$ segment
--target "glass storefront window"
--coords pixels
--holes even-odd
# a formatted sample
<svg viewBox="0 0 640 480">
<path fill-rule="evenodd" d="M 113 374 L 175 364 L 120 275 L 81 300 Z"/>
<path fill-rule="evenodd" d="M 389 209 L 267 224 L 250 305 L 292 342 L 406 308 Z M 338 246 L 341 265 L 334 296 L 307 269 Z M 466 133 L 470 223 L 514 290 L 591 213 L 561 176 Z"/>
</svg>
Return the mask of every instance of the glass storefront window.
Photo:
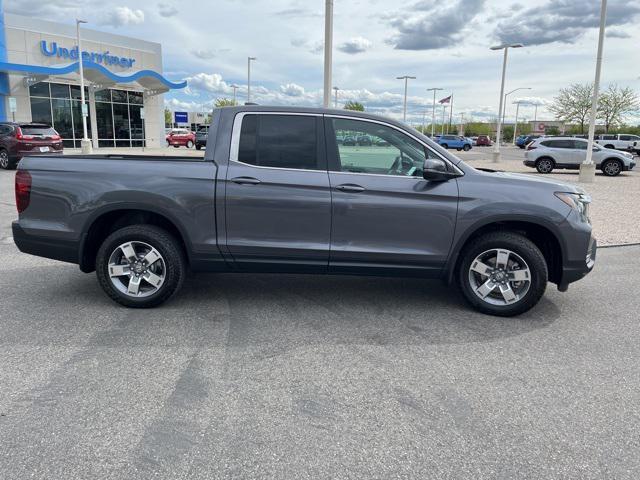
<svg viewBox="0 0 640 480">
<path fill-rule="evenodd" d="M 98 102 L 111 102 L 111 90 L 106 89 L 104 90 L 99 90 L 95 92 L 95 100 Z"/>
<path fill-rule="evenodd" d="M 81 98 L 81 94 L 80 87 L 76 85 L 70 85 L 71 94 L 71 98 L 80 100 Z M 85 99 L 89 98 L 88 97 L 88 87 L 85 87 Z"/>
<path fill-rule="evenodd" d="M 70 94 L 69 85 L 63 84 L 54 84 L 50 84 L 51 92 L 51 98 L 70 98 Z"/>
<path fill-rule="evenodd" d="M 96 102 L 96 107 L 97 127 L 99 140 L 102 139 L 113 139 L 114 135 L 112 109 L 111 111 L 112 105 L 111 103 Z"/>
<path fill-rule="evenodd" d="M 112 102 L 115 103 L 127 103 L 127 92 L 122 90 L 112 90 Z"/>
<path fill-rule="evenodd" d="M 41 82 L 30 86 L 29 88 L 30 96 L 33 97 L 50 97 L 49 87 L 49 83 Z"/>
<path fill-rule="evenodd" d="M 133 92 L 129 91 L 128 94 L 129 103 L 132 104 L 139 105 L 143 105 L 143 94 L 140 92 Z"/>
<path fill-rule="evenodd" d="M 52 124 L 51 105 L 49 98 L 34 98 L 36 97 L 30 99 L 32 116 L 32 121 L 38 123 L 44 123 L 50 125 Z"/>
<path fill-rule="evenodd" d="M 96 116 L 98 131 L 98 146 L 103 147 L 138 147 L 143 146 L 144 138 L 143 121 L 140 117 L 140 111 L 143 105 L 143 93 L 123 90 L 112 90 L 107 89 L 95 92 L 96 104 Z M 61 136 L 65 146 L 79 148 L 83 133 L 83 129 L 80 102 L 80 91 L 79 86 L 41 82 L 30 87 L 32 118 L 34 122 L 45 123 L 53 126 Z M 91 138 L 91 123 L 87 117 L 88 138 Z M 85 86 L 85 93 L 88 99 L 88 92 Z"/>
<path fill-rule="evenodd" d="M 55 98 L 51 100 L 53 119 L 53 126 L 63 139 L 73 139 L 73 123 L 71 105 L 71 101 L 68 99 L 57 99 Z"/>
</svg>

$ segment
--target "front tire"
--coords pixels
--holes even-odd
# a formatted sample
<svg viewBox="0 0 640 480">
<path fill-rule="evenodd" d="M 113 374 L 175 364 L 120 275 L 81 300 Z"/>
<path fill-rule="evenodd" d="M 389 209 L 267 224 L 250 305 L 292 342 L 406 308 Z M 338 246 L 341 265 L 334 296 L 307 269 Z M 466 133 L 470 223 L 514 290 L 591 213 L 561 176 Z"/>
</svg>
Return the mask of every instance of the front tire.
<svg viewBox="0 0 640 480">
<path fill-rule="evenodd" d="M 167 300 L 181 288 L 186 272 L 186 262 L 184 254 L 177 240 L 166 231 L 156 226 L 143 224 L 125 227 L 114 232 L 105 239 L 98 251 L 96 259 L 96 272 L 100 285 L 110 298 L 123 306 L 135 308 L 147 308 L 159 305 Z"/>
<path fill-rule="evenodd" d="M 203 145 L 197 144 L 196 145 L 196 150 L 199 150 L 197 151 L 201 150 L 202 146 Z"/>
<path fill-rule="evenodd" d="M 525 237 L 515 233 L 505 231 L 486 234 L 471 241 L 462 251 L 457 273 L 458 285 L 469 304 L 482 313 L 505 317 L 519 315 L 529 310 L 536 305 L 545 292 L 548 276 L 548 269 L 544 256 L 535 244 Z"/>
<path fill-rule="evenodd" d="M 186 142 L 186 148 L 191 149 L 193 147 L 194 143 L 190 140 Z"/>
<path fill-rule="evenodd" d="M 463 150 L 466 152 L 470 150 L 471 148 L 471 146 L 467 144 L 463 146 Z"/>
<path fill-rule="evenodd" d="M 623 168 L 622 164 L 619 160 L 615 159 L 604 160 L 601 165 L 601 169 L 604 175 L 612 177 L 620 174 Z"/>
</svg>

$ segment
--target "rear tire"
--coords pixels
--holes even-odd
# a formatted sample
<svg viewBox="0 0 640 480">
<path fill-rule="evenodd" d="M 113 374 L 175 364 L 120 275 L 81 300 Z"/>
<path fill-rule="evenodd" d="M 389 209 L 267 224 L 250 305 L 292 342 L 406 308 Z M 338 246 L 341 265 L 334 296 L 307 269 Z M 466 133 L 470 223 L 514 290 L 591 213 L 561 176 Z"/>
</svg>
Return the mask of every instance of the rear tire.
<svg viewBox="0 0 640 480">
<path fill-rule="evenodd" d="M 469 304 L 482 313 L 505 317 L 519 315 L 529 310 L 537 304 L 545 291 L 548 278 L 548 269 L 544 256 L 534 243 L 524 236 L 506 231 L 485 234 L 471 241 L 462 251 L 457 273 L 458 283 L 462 293 Z M 507 262 L 502 269 L 498 267 L 502 263 L 498 258 L 504 259 L 505 252 L 510 253 L 506 256 Z M 490 268 L 486 271 L 486 275 L 479 273 L 485 266 Z M 528 280 L 512 280 L 516 274 L 518 278 L 528 278 Z M 495 263 L 492 263 L 492 252 L 496 252 Z"/>
<path fill-rule="evenodd" d="M 601 169 L 604 175 L 612 177 L 618 175 L 622 172 L 623 168 L 622 162 L 616 159 L 609 159 L 604 161 L 601 165 Z"/>
<path fill-rule="evenodd" d="M 191 140 L 188 140 L 186 144 L 186 148 L 190 149 L 191 148 L 192 148 L 194 144 L 193 143 Z"/>
<path fill-rule="evenodd" d="M 195 150 L 199 150 L 197 151 L 201 150 L 202 146 L 200 144 L 196 144 L 195 148 L 197 149 Z"/>
<path fill-rule="evenodd" d="M 443 144 L 440 145 L 445 149 L 448 149 L 448 147 L 449 149 L 448 144 L 445 143 Z"/>
<path fill-rule="evenodd" d="M 538 172 L 542 174 L 546 174 L 551 173 L 555 166 L 555 162 L 551 158 L 547 157 L 543 157 L 538 159 L 535 163 L 535 167 Z"/>
<path fill-rule="evenodd" d="M 134 308 L 150 308 L 161 304 L 181 289 L 186 273 L 186 259 L 179 242 L 165 230 L 152 225 L 143 224 L 125 227 L 116 231 L 107 237 L 99 248 L 96 259 L 96 273 L 101 287 L 112 300 L 124 306 Z M 131 246 L 133 254 L 126 254 L 128 248 L 122 249 L 126 245 Z M 148 264 L 143 263 L 148 258 Z M 153 256 L 149 255 L 153 251 Z"/>
</svg>

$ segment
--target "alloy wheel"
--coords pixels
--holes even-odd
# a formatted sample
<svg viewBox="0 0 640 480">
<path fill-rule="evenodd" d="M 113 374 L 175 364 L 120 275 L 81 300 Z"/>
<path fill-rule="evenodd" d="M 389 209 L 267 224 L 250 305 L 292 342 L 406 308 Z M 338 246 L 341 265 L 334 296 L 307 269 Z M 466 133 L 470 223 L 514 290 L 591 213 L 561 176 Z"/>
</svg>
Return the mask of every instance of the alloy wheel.
<svg viewBox="0 0 640 480">
<path fill-rule="evenodd" d="M 620 173 L 620 166 L 618 162 L 616 161 L 610 161 L 605 164 L 604 168 L 604 172 L 608 175 L 610 176 L 614 176 Z"/>
<path fill-rule="evenodd" d="M 537 167 L 539 172 L 542 173 L 548 173 L 552 171 L 553 167 L 551 160 L 545 159 L 541 159 L 538 163 Z"/>
<path fill-rule="evenodd" d="M 0 154 L 0 167 L 4 169 L 7 169 L 9 165 L 9 159 L 8 155 L 6 151 L 1 151 Z"/>
<path fill-rule="evenodd" d="M 531 271 L 523 258 L 514 252 L 506 249 L 492 249 L 479 254 L 471 264 L 468 274 L 468 280 L 472 290 L 481 300 L 492 305 L 500 306 L 513 305 L 525 297 L 531 285 Z"/>
<path fill-rule="evenodd" d="M 108 264 L 108 272 L 111 283 L 121 292 L 128 296 L 138 298 L 151 296 L 161 288 L 166 278 L 166 264 L 160 253 L 150 245 L 144 242 L 133 241 L 122 244 L 115 249 L 110 256 Z"/>
</svg>

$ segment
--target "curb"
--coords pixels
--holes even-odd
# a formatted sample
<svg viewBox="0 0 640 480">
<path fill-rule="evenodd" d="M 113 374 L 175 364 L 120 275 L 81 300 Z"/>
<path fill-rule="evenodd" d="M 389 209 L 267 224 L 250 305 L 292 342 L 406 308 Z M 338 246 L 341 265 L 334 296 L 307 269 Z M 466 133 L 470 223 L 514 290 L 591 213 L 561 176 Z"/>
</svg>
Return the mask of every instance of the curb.
<svg viewBox="0 0 640 480">
<path fill-rule="evenodd" d="M 621 247 L 636 246 L 640 246 L 640 242 L 636 242 L 632 243 L 615 244 L 605 245 L 598 245 L 598 249 L 610 248 Z"/>
</svg>

